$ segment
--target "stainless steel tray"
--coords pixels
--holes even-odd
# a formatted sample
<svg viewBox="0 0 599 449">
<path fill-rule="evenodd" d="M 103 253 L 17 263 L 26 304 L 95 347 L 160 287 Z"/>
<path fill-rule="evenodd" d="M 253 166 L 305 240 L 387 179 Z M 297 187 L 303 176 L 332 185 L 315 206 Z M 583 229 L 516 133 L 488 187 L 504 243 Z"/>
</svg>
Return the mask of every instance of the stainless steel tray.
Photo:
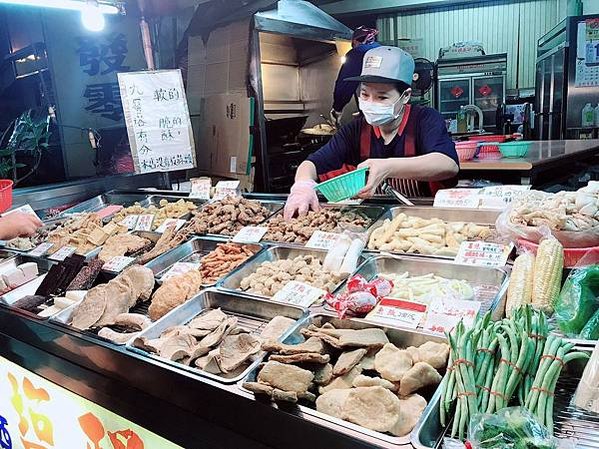
<svg viewBox="0 0 599 449">
<path fill-rule="evenodd" d="M 503 315 L 506 294 L 509 281 L 509 276 L 505 270 L 498 268 L 489 268 L 459 265 L 449 261 L 421 257 L 377 255 L 369 258 L 357 269 L 356 274 L 360 274 L 369 280 L 382 273 L 392 273 L 397 274 L 407 272 L 412 276 L 425 275 L 431 273 L 446 278 L 464 280 L 469 282 L 475 292 L 474 300 L 481 301 L 480 314 L 485 314 L 488 310 L 492 310 L 495 319 L 500 319 Z M 339 290 L 340 292 L 346 288 L 345 282 Z"/>
<path fill-rule="evenodd" d="M 299 321 L 305 318 L 307 314 L 305 309 L 299 307 L 266 301 L 243 295 L 236 295 L 219 291 L 215 289 L 207 289 L 170 312 L 138 335 L 151 339 L 158 338 L 165 329 L 174 326 L 186 324 L 201 313 L 210 309 L 220 308 L 226 314 L 238 317 L 238 325 L 253 334 L 259 334 L 264 325 L 274 317 L 280 315 L 288 317 Z M 178 369 L 183 370 L 194 375 L 204 376 L 223 383 L 236 383 L 242 379 L 261 362 L 264 356 L 263 351 L 255 356 L 253 361 L 243 372 L 236 374 L 232 373 L 231 377 L 221 376 L 204 372 L 196 368 L 168 360 L 135 347 L 130 340 L 126 345 L 127 349 Z M 292 326 L 280 339 L 284 339 L 297 326 Z"/>
<path fill-rule="evenodd" d="M 426 219 L 438 218 L 447 222 L 469 222 L 480 225 L 485 225 L 494 228 L 497 219 L 501 212 L 496 210 L 474 209 L 448 208 L 440 208 L 421 206 L 416 206 L 408 207 L 402 206 L 400 207 L 392 207 L 382 216 L 378 220 L 370 229 L 370 233 L 381 227 L 386 219 L 393 219 L 402 213 L 411 216 Z M 441 259 L 453 259 L 453 257 L 447 256 L 431 255 L 419 254 L 415 255 L 398 252 L 392 252 L 395 254 Z M 366 246 L 365 252 L 370 253 L 381 253 L 381 250 L 368 249 Z"/>
<path fill-rule="evenodd" d="M 16 255 L 15 257 L 0 261 L 0 274 L 1 274 L 26 262 L 35 262 L 38 266 L 39 275 L 32 280 L 4 294 L 0 297 L 0 301 L 8 305 L 10 305 L 27 295 L 33 295 L 43 280 L 53 263 L 53 262 L 43 259 L 28 258 L 28 257 L 21 255 Z"/>
<path fill-rule="evenodd" d="M 180 200 L 184 200 L 184 201 L 193 203 L 199 208 L 207 203 L 209 201 L 205 200 L 196 198 L 190 198 L 186 196 L 180 196 L 161 194 L 151 194 L 148 198 L 149 205 L 153 205 L 159 207 L 160 200 L 165 200 L 170 203 L 174 203 Z"/>
<path fill-rule="evenodd" d="M 554 413 L 554 436 L 561 438 L 575 438 L 576 442 L 576 448 L 583 449 L 596 449 L 599 445 L 599 416 L 578 408 L 571 404 L 571 400 L 575 392 L 587 361 L 576 360 L 566 365 L 559 378 L 555 392 Z M 451 427 L 450 422 L 447 428 L 443 428 L 440 423 L 439 408 L 441 392 L 439 388 L 429 403 L 416 427 L 411 434 L 411 443 L 415 449 L 437 449 L 442 447 L 442 439 Z M 591 350 L 587 347 L 576 347 L 577 350 Z"/>
<path fill-rule="evenodd" d="M 360 329 L 376 327 L 385 330 L 390 342 L 401 348 L 405 348 L 409 346 L 418 346 L 428 341 L 446 342 L 445 338 L 408 329 L 399 329 L 365 322 L 361 320 L 348 319 L 340 320 L 336 315 L 325 313 L 320 313 L 311 315 L 298 326 L 294 330 L 283 342 L 287 344 L 298 344 L 305 341 L 299 330 L 313 324 L 320 326 L 326 323 L 330 323 L 337 328 L 354 329 Z M 321 413 L 310 407 L 302 405 L 295 407 L 287 407 L 286 409 L 299 416 L 308 415 L 319 418 L 319 424 L 342 433 L 351 432 L 356 438 L 366 440 L 373 439 L 396 445 L 405 445 L 410 443 L 410 435 L 399 437 L 367 429 L 361 426 Z M 249 374 L 245 381 L 255 381 L 259 370 L 258 365 Z M 426 396 L 426 390 L 419 392 L 428 401 L 435 397 L 434 392 L 436 388 Z"/>
<path fill-rule="evenodd" d="M 139 202 L 143 206 L 148 206 L 150 193 L 121 193 L 117 191 L 112 191 L 92 198 L 63 211 L 60 215 L 63 217 L 77 213 L 90 212 L 96 212 L 110 205 L 120 205 L 127 207 Z"/>
<path fill-rule="evenodd" d="M 263 262 L 275 262 L 281 260 L 292 259 L 299 256 L 306 256 L 310 255 L 316 257 L 322 261 L 326 258 L 327 251 L 286 246 L 273 246 L 266 249 L 250 260 L 233 271 L 218 284 L 219 288 L 230 291 L 241 291 L 240 284 L 243 279 L 256 271 Z M 246 293 L 249 295 L 267 299 L 271 299 L 268 296 L 258 295 L 254 293 Z M 333 291 L 337 291 L 344 281 L 340 281 Z M 364 260 L 362 257 L 359 262 Z"/>
<path fill-rule="evenodd" d="M 218 244 L 225 243 L 228 241 L 222 238 L 196 237 L 191 240 L 149 262 L 146 266 L 152 269 L 159 281 L 173 265 L 178 262 L 199 262 L 208 254 L 216 248 Z M 254 252 L 254 256 L 250 256 L 244 263 L 246 263 L 258 254 L 264 247 L 264 245 L 256 244 L 240 244 L 238 245 L 249 246 Z M 216 285 L 220 279 L 216 282 L 211 284 L 203 284 L 207 287 Z"/>
<path fill-rule="evenodd" d="M 388 214 L 387 208 L 383 206 L 349 205 L 338 205 L 327 203 L 321 203 L 320 207 L 324 209 L 337 209 L 342 211 L 359 213 L 370 220 L 368 227 L 362 230 L 369 235 L 375 229 L 374 226 Z M 274 244 L 289 246 L 303 247 L 306 244 L 302 243 L 285 242 L 269 241 L 265 239 L 264 242 Z M 264 222 L 264 226 L 267 226 L 270 220 L 280 214 L 280 211 L 274 213 Z"/>
</svg>

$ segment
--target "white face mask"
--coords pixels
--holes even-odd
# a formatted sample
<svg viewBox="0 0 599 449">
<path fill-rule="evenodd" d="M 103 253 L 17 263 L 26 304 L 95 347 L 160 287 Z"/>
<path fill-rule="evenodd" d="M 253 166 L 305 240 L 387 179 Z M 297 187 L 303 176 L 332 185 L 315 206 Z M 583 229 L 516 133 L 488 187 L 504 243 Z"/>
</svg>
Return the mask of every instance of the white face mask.
<svg viewBox="0 0 599 449">
<path fill-rule="evenodd" d="M 397 101 L 392 104 L 382 104 L 369 101 L 359 98 L 359 106 L 368 124 L 375 126 L 379 126 L 387 124 L 398 118 L 402 113 L 405 105 L 403 102 L 403 94 Z M 396 113 L 395 109 L 398 103 L 402 102 Z"/>
</svg>

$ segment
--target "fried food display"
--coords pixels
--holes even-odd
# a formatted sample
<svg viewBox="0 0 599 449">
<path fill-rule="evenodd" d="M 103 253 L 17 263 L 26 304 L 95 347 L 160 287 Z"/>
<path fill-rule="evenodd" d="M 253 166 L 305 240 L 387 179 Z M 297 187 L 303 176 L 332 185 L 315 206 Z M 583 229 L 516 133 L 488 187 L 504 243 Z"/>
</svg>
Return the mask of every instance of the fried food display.
<svg viewBox="0 0 599 449">
<path fill-rule="evenodd" d="M 255 272 L 245 278 L 241 281 L 240 288 L 245 291 L 264 296 L 272 296 L 285 286 L 289 281 L 298 281 L 325 290 L 332 291 L 342 279 L 339 275 L 331 272 L 323 268 L 322 263 L 319 259 L 310 255 L 305 256 L 299 256 L 291 260 L 282 260 L 262 263 Z"/>
<path fill-rule="evenodd" d="M 404 213 L 400 213 L 392 220 L 385 220 L 383 225 L 374 230 L 369 239 L 368 248 L 376 250 L 427 255 L 456 256 L 462 241 L 488 239 L 492 234 L 491 227 L 479 225 L 473 223 L 457 222 L 446 222 L 438 218 L 428 219 L 409 216 Z"/>
<path fill-rule="evenodd" d="M 255 253 L 252 250 L 249 246 L 232 243 L 217 244 L 217 248 L 201 259 L 200 266 L 200 270 L 205 284 L 212 284 L 239 266 Z"/>
<path fill-rule="evenodd" d="M 222 200 L 211 203 L 203 207 L 195 216 L 191 221 L 191 227 L 196 234 L 211 234 L 234 235 L 245 226 L 257 225 L 263 222 L 270 214 L 269 210 L 263 206 L 260 202 L 245 199 L 241 197 L 235 197 L 229 196 Z"/>
<path fill-rule="evenodd" d="M 158 288 L 152 297 L 148 311 L 149 315 L 152 320 L 157 320 L 198 293 L 203 282 L 202 274 L 197 270 L 191 270 L 183 274 L 169 278 Z"/>
<path fill-rule="evenodd" d="M 163 224 L 166 219 L 173 218 L 180 218 L 197 209 L 197 206 L 192 202 L 181 199 L 175 202 L 170 202 L 165 199 L 159 200 L 159 206 L 151 205 L 147 207 L 144 207 L 137 203 L 129 207 L 121 209 L 118 213 L 115 214 L 112 220 L 112 223 L 119 224 L 127 217 L 131 215 L 154 215 L 154 219 L 152 223 L 152 230 L 156 229 Z"/>
</svg>

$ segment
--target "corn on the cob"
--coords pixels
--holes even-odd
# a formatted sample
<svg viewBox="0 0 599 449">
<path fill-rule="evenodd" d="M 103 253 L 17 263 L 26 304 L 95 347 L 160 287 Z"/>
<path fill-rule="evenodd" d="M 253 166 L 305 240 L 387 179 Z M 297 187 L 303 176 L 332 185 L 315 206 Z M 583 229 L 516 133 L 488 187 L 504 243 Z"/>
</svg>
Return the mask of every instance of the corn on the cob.
<svg viewBox="0 0 599 449">
<path fill-rule="evenodd" d="M 507 293 L 506 308 L 506 316 L 510 318 L 513 312 L 520 307 L 532 303 L 533 279 L 533 273 L 535 260 L 535 256 L 530 253 L 526 253 L 517 257 L 513 265 Z"/>
<path fill-rule="evenodd" d="M 549 314 L 553 313 L 553 309 L 554 303 L 558 297 L 561 284 L 564 260 L 563 247 L 556 238 L 547 238 L 540 243 L 538 249 L 534 266 L 532 303 L 535 308 L 543 311 Z"/>
</svg>

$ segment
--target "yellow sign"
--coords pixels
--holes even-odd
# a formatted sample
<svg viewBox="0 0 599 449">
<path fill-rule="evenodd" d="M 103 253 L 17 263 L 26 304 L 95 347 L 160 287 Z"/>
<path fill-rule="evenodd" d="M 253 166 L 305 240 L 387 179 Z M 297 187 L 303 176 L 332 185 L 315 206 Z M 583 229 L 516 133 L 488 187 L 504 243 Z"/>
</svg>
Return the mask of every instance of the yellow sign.
<svg viewBox="0 0 599 449">
<path fill-rule="evenodd" d="M 181 449 L 180 447 L 117 415 L 5 359 L 0 357 L 0 449 Z"/>
</svg>

